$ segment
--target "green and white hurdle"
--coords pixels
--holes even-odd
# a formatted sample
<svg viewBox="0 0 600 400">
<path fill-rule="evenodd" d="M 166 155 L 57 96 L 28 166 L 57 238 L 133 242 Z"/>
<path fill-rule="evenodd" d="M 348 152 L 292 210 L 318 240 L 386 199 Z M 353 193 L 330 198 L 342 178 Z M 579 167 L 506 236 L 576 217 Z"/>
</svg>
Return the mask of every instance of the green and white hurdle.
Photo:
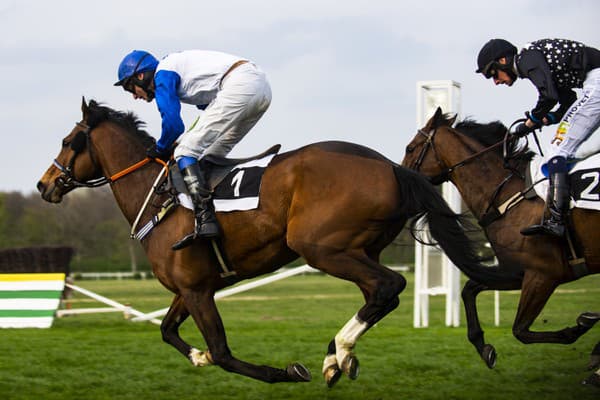
<svg viewBox="0 0 600 400">
<path fill-rule="evenodd" d="M 55 313 L 58 308 L 65 284 L 65 273 L 19 273 L 17 274 L 0 274 L 0 328 L 51 328 Z"/>
</svg>

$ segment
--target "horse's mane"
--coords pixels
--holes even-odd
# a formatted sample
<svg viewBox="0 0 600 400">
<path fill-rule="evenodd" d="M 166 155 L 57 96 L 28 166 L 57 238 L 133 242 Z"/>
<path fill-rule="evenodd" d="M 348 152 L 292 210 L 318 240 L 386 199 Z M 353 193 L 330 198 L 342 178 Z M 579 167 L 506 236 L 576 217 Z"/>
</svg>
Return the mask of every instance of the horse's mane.
<svg viewBox="0 0 600 400">
<path fill-rule="evenodd" d="M 139 120 L 133 112 L 127 112 L 117 111 L 101 104 L 91 99 L 88 105 L 86 122 L 92 129 L 103 122 L 111 122 L 120 126 L 140 140 L 146 148 L 155 143 L 155 139 L 144 130 L 142 128 L 145 124 L 143 121 Z"/>
<path fill-rule="evenodd" d="M 507 130 L 506 126 L 499 121 L 495 121 L 485 124 L 480 123 L 468 118 L 456 124 L 455 129 L 463 134 L 487 147 L 491 146 L 503 140 L 506 134 Z M 529 161 L 535 154 L 526 147 L 523 148 L 521 143 L 517 140 L 509 140 L 507 151 L 511 158 L 520 161 Z M 503 146 L 499 146 L 494 150 L 500 157 L 504 157 L 503 150 Z"/>
</svg>

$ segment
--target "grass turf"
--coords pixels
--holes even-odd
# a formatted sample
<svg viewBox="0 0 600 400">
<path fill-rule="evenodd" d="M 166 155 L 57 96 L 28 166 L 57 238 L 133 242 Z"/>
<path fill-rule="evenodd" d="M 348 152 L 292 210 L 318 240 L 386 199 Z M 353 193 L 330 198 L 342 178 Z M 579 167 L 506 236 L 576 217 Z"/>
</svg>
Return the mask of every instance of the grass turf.
<svg viewBox="0 0 600 400">
<path fill-rule="evenodd" d="M 487 341 L 498 350 L 498 366 L 493 370 L 488 369 L 467 340 L 464 315 L 459 328 L 444 327 L 444 299 L 440 296 L 431 299 L 430 328 L 412 329 L 412 274 L 406 273 L 409 285 L 401 297 L 400 306 L 361 338 L 355 350 L 361 364 L 361 374 L 355 382 L 343 377 L 334 388 L 328 390 L 321 375 L 321 365 L 328 342 L 363 303 L 359 290 L 352 284 L 322 275 L 297 276 L 218 301 L 232 351 L 238 358 L 258 364 L 267 364 L 281 368 L 294 361 L 303 362 L 311 371 L 314 379 L 309 383 L 287 383 L 270 385 L 227 372 L 217 367 L 195 368 L 173 348 L 162 342 L 158 327 L 148 323 L 131 323 L 118 313 L 75 316 L 57 319 L 51 329 L 0 330 L 0 399 L 11 399 L 353 399 L 598 399 L 600 389 L 580 385 L 580 381 L 589 374 L 585 369 L 591 349 L 600 338 L 597 326 L 573 345 L 521 344 L 511 335 L 519 292 L 501 292 L 501 326 L 493 327 L 493 294 L 481 294 L 478 303 Z M 534 326 L 535 330 L 559 329 L 573 325 L 580 311 L 599 310 L 600 276 L 592 276 L 559 288 Z M 76 284 L 145 312 L 167 307 L 172 296 L 155 281 L 111 280 L 107 281 L 81 281 Z M 182 327 L 182 336 L 200 350 L 205 348 L 202 337 L 189 319 Z M 97 303 L 76 294 L 71 303 L 73 307 L 98 307 Z"/>
</svg>

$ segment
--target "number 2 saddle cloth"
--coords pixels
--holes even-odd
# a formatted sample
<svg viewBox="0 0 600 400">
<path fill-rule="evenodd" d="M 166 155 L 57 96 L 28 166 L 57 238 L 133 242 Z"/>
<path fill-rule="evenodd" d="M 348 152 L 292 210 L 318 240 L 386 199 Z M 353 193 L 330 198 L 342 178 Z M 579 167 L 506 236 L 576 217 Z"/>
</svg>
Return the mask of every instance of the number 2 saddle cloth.
<svg viewBox="0 0 600 400">
<path fill-rule="evenodd" d="M 582 208 L 596 210 L 600 210 L 600 154 L 596 154 L 576 163 L 569 173 L 571 197 L 571 208 Z M 545 177 L 541 169 L 541 165 L 543 161 L 542 157 L 537 156 L 530 162 L 530 171 L 532 182 L 537 182 Z M 549 184 L 547 179 L 535 185 L 535 191 L 538 196 L 545 200 Z"/>
</svg>

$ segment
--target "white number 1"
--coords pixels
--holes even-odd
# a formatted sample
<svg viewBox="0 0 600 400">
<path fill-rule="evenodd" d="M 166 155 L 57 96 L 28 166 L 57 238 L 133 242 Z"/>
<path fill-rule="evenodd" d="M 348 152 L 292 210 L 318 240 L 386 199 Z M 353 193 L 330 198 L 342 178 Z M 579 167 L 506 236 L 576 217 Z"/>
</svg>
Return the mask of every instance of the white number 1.
<svg viewBox="0 0 600 400">
<path fill-rule="evenodd" d="M 240 188 L 243 177 L 245 171 L 244 170 L 240 170 L 232 179 L 231 184 L 234 188 L 234 196 L 239 198 L 240 194 Z"/>
</svg>

